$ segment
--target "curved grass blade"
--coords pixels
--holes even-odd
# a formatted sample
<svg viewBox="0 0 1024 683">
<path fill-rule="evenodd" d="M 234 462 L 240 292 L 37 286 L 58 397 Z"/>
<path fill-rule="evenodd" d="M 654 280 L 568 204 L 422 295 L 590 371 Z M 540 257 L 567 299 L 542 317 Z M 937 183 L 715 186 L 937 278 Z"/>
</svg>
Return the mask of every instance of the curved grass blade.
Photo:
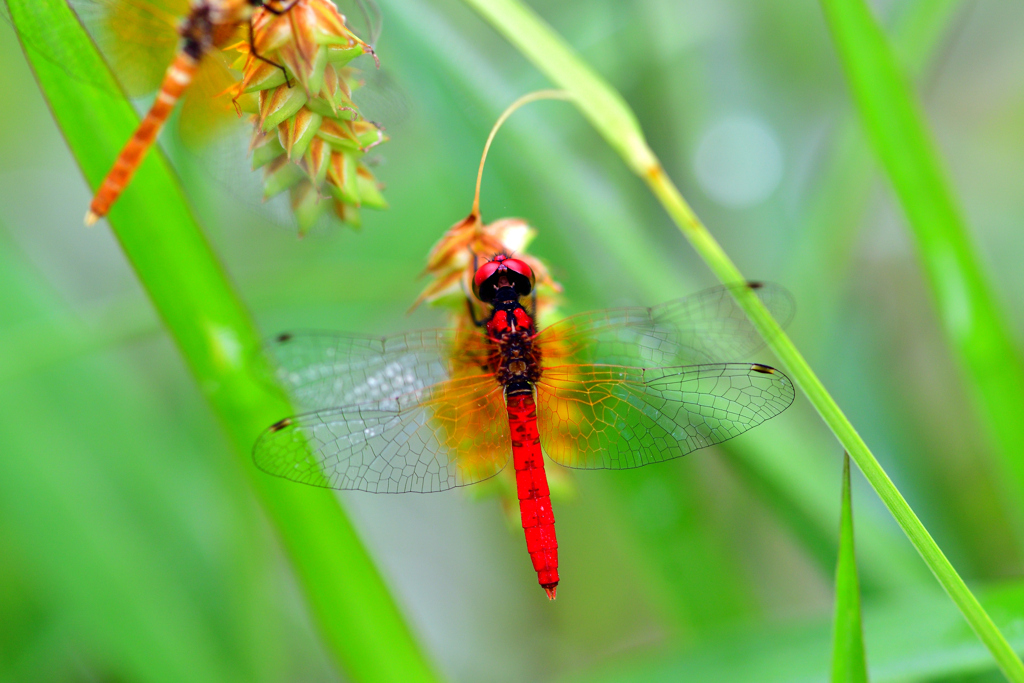
<svg viewBox="0 0 1024 683">
<path fill-rule="evenodd" d="M 884 167 L 912 229 L 947 338 L 958 355 L 976 405 L 1007 475 L 1003 490 L 1012 510 L 1011 518 L 1019 519 L 1024 506 L 1024 423 L 1024 367 L 947 180 L 919 106 L 884 32 L 863 0 L 822 0 L 822 5 L 857 106 L 871 142 Z"/>
<path fill-rule="evenodd" d="M 860 593 L 855 555 L 852 507 L 850 484 L 850 461 L 848 453 L 844 453 L 843 464 L 842 503 L 839 550 L 836 573 L 835 588 L 836 595 L 833 637 L 832 683 L 867 683 L 868 679 L 864 648 Z"/>
<path fill-rule="evenodd" d="M 283 394 L 261 379 L 260 338 L 194 219 L 169 166 L 160 154 L 154 152 L 142 165 L 132 185 L 110 215 L 110 223 L 127 256 L 194 375 L 228 433 L 260 502 L 278 531 L 328 649 L 352 681 L 432 681 L 437 680 L 350 523 L 332 493 L 295 487 L 260 474 L 248 459 L 252 444 L 264 426 L 292 412 Z M 123 143 L 138 125 L 138 117 L 127 99 L 110 96 L 103 90 L 69 79 L 63 69 L 30 49 L 25 52 L 51 110 L 88 182 L 96 188 Z M 112 80 L 105 64 L 63 0 L 9 0 L 12 19 L 23 34 L 47 26 L 45 33 L 35 38 L 59 40 L 96 73 Z"/>
<path fill-rule="evenodd" d="M 722 284 L 747 280 L 703 224 L 669 178 L 645 140 L 636 118 L 620 96 L 577 56 L 559 35 L 526 6 L 516 0 L 465 0 L 556 84 L 572 94 L 576 105 L 612 147 L 622 155 L 627 165 L 643 178 L 688 240 Z M 1024 665 L 961 578 L 797 348 L 752 291 L 738 291 L 737 300 L 798 385 L 854 460 L 936 577 L 997 661 L 1009 680 L 1024 683 Z"/>
<path fill-rule="evenodd" d="M 878 169 L 860 123 L 852 110 L 843 116 L 830 137 L 814 195 L 799 228 L 800 240 L 793 262 L 792 286 L 796 291 L 812 291 L 816 296 L 801 298 L 801 315 L 814 320 L 824 319 L 824 325 L 828 326 L 835 309 L 826 304 L 840 295 L 839 290 L 850 274 L 853 256 L 857 252 L 854 244 L 868 208 Z M 966 4 L 961 0 L 916 0 L 909 3 L 893 22 L 893 47 L 901 55 L 909 76 L 923 87 L 929 80 L 930 73 Z"/>
</svg>

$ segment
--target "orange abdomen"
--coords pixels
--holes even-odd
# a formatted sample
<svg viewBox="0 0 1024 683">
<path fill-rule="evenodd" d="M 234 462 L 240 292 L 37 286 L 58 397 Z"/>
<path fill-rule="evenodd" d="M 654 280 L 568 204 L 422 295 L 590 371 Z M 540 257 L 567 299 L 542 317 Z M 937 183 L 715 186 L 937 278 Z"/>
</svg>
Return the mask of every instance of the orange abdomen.
<svg viewBox="0 0 1024 683">
<path fill-rule="evenodd" d="M 536 407 L 531 393 L 507 397 L 507 401 L 513 456 L 522 521 L 528 550 L 540 583 L 551 600 L 555 598 L 556 588 L 559 582 L 557 544 L 553 515 L 537 426 Z"/>
<path fill-rule="evenodd" d="M 86 218 L 87 226 L 106 215 L 121 193 L 129 183 L 182 94 L 192 82 L 199 65 L 198 60 L 182 50 L 167 69 L 156 100 L 130 140 L 126 144 L 95 195 Z"/>
</svg>

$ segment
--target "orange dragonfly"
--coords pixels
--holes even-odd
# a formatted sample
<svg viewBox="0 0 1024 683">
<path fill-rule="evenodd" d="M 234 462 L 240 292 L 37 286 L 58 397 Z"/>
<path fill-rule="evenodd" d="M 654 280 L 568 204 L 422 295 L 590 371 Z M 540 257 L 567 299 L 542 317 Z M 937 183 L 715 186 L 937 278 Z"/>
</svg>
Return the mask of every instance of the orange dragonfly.
<svg viewBox="0 0 1024 683">
<path fill-rule="evenodd" d="M 475 271 L 472 292 L 486 314 L 477 327 L 423 331 L 383 338 L 312 332 L 279 335 L 271 347 L 281 378 L 305 413 L 283 419 L 266 429 L 254 446 L 254 464 L 267 473 L 314 486 L 381 493 L 436 492 L 487 480 L 513 461 L 526 544 L 541 586 L 552 600 L 559 582 L 557 544 L 543 456 L 565 467 L 584 469 L 627 469 L 669 460 L 739 435 L 784 411 L 794 400 L 794 386 L 783 373 L 764 364 L 720 361 L 721 357 L 741 360 L 763 344 L 733 299 L 731 287 L 714 288 L 652 308 L 621 308 L 577 314 L 538 331 L 531 311 L 534 274 L 524 261 L 499 254 Z M 791 318 L 792 297 L 778 286 L 748 282 L 780 322 Z"/>
<path fill-rule="evenodd" d="M 93 199 L 85 219 L 87 225 L 106 215 L 128 184 L 186 89 L 196 91 L 185 102 L 181 123 L 184 138 L 197 146 L 238 116 L 226 94 L 237 81 L 220 49 L 232 43 L 247 41 L 255 58 L 264 59 L 252 49 L 253 19 L 257 10 L 283 16 L 304 0 L 66 0 L 102 52 L 126 92 L 134 97 L 156 92 L 156 98 L 134 134 L 125 145 Z M 79 67 L 75 54 L 63 51 L 58 40 L 43 40 L 28 44 L 76 78 L 97 85 L 96 76 Z M 376 30 L 373 24 L 379 22 L 379 14 L 368 0 L 354 0 L 367 25 L 368 35 Z M 4 5 L 0 1 L 0 15 L 9 21 Z M 284 66 L 265 60 L 281 69 L 289 78 Z"/>
</svg>

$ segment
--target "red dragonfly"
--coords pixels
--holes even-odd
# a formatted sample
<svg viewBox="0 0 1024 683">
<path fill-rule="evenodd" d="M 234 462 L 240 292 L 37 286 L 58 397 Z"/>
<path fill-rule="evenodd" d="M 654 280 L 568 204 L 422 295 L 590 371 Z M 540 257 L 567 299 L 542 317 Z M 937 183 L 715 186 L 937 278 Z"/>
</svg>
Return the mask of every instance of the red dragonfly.
<svg viewBox="0 0 1024 683">
<path fill-rule="evenodd" d="M 476 328 L 430 330 L 383 338 L 320 333 L 282 334 L 271 345 L 283 378 L 299 404 L 315 410 L 278 421 L 264 432 L 253 447 L 256 466 L 271 474 L 315 486 L 382 493 L 434 492 L 479 482 L 501 472 L 512 454 L 526 544 L 541 586 L 553 600 L 559 582 L 557 544 L 543 455 L 562 466 L 585 469 L 627 469 L 672 459 L 736 436 L 783 412 L 794 400 L 794 386 L 782 372 L 760 363 L 718 362 L 719 357 L 743 358 L 763 344 L 725 286 L 650 308 L 634 307 L 591 312 L 568 317 L 538 332 L 530 308 L 535 276 L 526 262 L 500 254 L 475 270 L 472 293 L 488 313 Z M 790 295 L 776 286 L 748 283 L 780 321 L 788 320 L 793 310 Z"/>
<path fill-rule="evenodd" d="M 197 146 L 237 115 L 224 94 L 236 81 L 220 48 L 247 38 L 252 48 L 253 18 L 259 8 L 274 15 L 285 15 L 303 0 L 66 0 L 102 51 L 128 95 L 139 96 L 157 91 L 156 99 L 133 135 L 125 145 L 93 199 L 84 222 L 91 224 L 105 216 L 129 183 L 181 97 L 190 89 L 200 91 L 187 99 L 182 118 L 183 133 Z M 75 79 L 100 85 L 95 75 L 81 69 L 75 55 L 54 39 L 45 39 L 28 45 L 62 67 Z M 380 18 L 370 0 L 353 0 L 371 32 Z M 9 21 L 4 4 L 0 1 L 0 16 Z M 31 15 L 25 21 L 36 21 Z M 38 28 L 44 36 L 47 29 Z"/>
</svg>

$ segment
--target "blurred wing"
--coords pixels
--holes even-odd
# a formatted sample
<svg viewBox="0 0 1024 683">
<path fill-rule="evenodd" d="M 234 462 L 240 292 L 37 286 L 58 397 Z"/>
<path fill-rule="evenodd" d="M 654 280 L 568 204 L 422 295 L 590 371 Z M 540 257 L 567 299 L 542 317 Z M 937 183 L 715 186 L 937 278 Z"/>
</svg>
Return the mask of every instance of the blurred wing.
<svg viewBox="0 0 1024 683">
<path fill-rule="evenodd" d="M 180 46 L 180 39 L 177 29 L 179 23 L 190 11 L 189 0 L 67 0 L 99 48 L 119 81 L 131 97 L 153 92 L 159 85 L 164 73 Z M 66 70 L 73 71 L 77 62 L 73 56 L 59 56 Z M 86 80 L 93 80 L 92 74 L 71 74 Z"/>
<path fill-rule="evenodd" d="M 338 9 L 345 18 L 346 25 L 358 38 L 375 48 L 382 29 L 382 16 L 378 6 L 373 0 L 335 0 Z"/>
<path fill-rule="evenodd" d="M 546 369 L 537 385 L 538 423 L 543 450 L 551 460 L 568 467 L 586 469 L 627 469 L 668 460 L 735 437 L 784 411 L 794 401 L 794 385 L 778 370 L 760 364 L 713 364 L 701 366 L 658 368 L 637 368 L 621 366 L 569 366 Z"/>
<path fill-rule="evenodd" d="M 102 52 L 123 86 L 134 96 L 154 90 L 178 46 L 177 24 L 189 11 L 189 0 L 66 0 Z M 48 23 L 45 15 L 30 13 L 19 20 L 19 25 L 30 28 L 20 35 L 26 46 L 61 68 L 73 78 L 109 92 L 113 88 L 105 74 L 98 74 L 81 63 L 77 45 L 65 43 L 56 27 Z M 5 2 L 0 1 L 0 20 L 12 22 Z"/>
<path fill-rule="evenodd" d="M 487 346 L 483 335 L 476 331 L 441 329 L 419 331 L 385 338 L 348 335 L 326 332 L 300 332 L 280 335 L 269 344 L 268 352 L 278 365 L 278 376 L 302 410 L 309 410 L 374 402 L 421 390 L 450 378 L 478 375 L 486 372 Z"/>
<path fill-rule="evenodd" d="M 258 467 L 269 474 L 320 487 L 381 493 L 434 492 L 471 484 L 493 476 L 505 466 L 511 451 L 508 423 L 501 386 L 489 375 L 447 381 L 394 399 L 306 414 L 286 419 L 266 429 L 254 446 L 254 461 Z"/>
<path fill-rule="evenodd" d="M 411 106 L 408 96 L 387 70 L 381 70 L 376 55 L 362 55 L 348 64 L 348 69 L 354 69 L 359 75 L 357 81 L 358 85 L 353 88 L 352 97 L 363 118 L 386 130 L 394 130 L 409 117 Z M 347 28 L 372 48 L 376 48 L 382 29 L 382 16 L 379 8 L 373 0 L 335 0 L 338 10 L 344 17 Z"/>
<path fill-rule="evenodd" d="M 213 51 L 203 57 L 200 69 L 189 89 L 188 96 L 184 100 L 179 125 L 182 141 L 191 149 L 196 150 L 206 147 L 226 129 L 231 126 L 243 126 L 243 121 L 234 108 L 229 90 L 238 81 L 228 67 L 224 52 Z M 245 164 L 231 169 L 233 174 L 250 173 L 250 163 Z"/>
<path fill-rule="evenodd" d="M 365 55 L 356 58 L 349 65 L 358 70 L 358 85 L 352 89 L 352 100 L 357 106 L 362 117 L 387 131 L 394 131 L 409 118 L 412 110 L 412 104 L 408 96 L 390 70 L 376 68 L 371 56 Z"/>
<path fill-rule="evenodd" d="M 764 342 L 734 299 L 733 290 L 737 287 L 752 288 L 783 327 L 793 318 L 794 304 L 791 295 L 780 286 L 762 283 L 745 283 L 740 285 L 716 287 L 651 308 L 635 307 L 588 312 L 566 318 L 542 330 L 537 337 L 546 364 L 556 365 L 584 363 L 667 367 L 747 358 L 763 346 Z"/>
</svg>

